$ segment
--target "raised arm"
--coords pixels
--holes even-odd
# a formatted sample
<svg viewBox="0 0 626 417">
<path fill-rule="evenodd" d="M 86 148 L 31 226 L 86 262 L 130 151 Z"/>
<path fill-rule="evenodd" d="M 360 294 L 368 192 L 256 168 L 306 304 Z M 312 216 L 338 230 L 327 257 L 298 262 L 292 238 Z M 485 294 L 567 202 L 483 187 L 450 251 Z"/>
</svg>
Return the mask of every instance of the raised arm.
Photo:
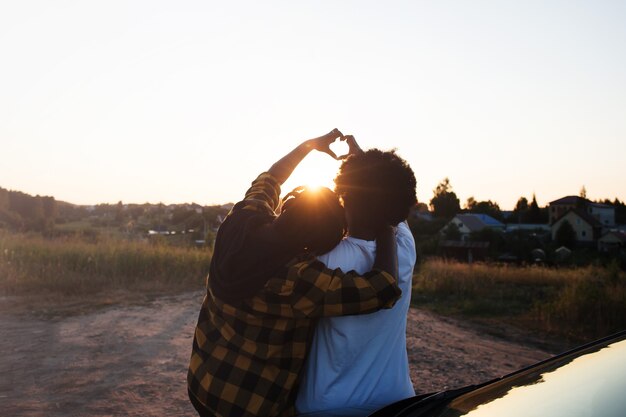
<svg viewBox="0 0 626 417">
<path fill-rule="evenodd" d="M 268 172 L 282 185 L 289 177 L 301 161 L 307 156 L 310 151 L 315 150 L 326 153 L 335 159 L 338 159 L 337 155 L 328 147 L 337 139 L 345 140 L 342 134 L 338 129 L 333 129 L 332 131 L 319 137 L 307 140 L 303 142 L 286 155 L 272 165 Z"/>
</svg>

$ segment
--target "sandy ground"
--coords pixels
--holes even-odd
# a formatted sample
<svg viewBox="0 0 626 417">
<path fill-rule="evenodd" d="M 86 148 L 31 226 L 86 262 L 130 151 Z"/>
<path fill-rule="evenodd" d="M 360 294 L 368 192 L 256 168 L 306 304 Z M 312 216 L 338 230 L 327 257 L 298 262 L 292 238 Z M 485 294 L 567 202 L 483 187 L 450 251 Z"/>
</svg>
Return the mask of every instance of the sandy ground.
<svg viewBox="0 0 626 417">
<path fill-rule="evenodd" d="M 186 396 L 186 370 L 198 308 L 203 294 L 194 292 L 170 297 L 160 297 L 149 301 L 85 310 L 78 305 L 68 309 L 27 309 L 14 298 L 0 298 L 0 414 L 7 417 L 28 416 L 195 416 Z M 549 352 L 492 336 L 482 328 L 417 310 L 411 310 L 408 323 L 408 350 L 411 363 L 411 377 L 418 392 L 430 392 L 482 382 L 551 356 Z M 516 334 L 510 337 L 519 340 L 523 335 Z"/>
</svg>

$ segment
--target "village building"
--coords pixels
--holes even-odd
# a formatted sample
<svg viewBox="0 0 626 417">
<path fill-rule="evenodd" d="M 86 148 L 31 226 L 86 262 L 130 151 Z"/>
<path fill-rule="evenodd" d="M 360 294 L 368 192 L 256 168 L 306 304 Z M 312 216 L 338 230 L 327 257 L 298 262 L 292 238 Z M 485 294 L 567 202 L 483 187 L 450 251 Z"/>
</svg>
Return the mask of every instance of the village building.
<svg viewBox="0 0 626 417">
<path fill-rule="evenodd" d="M 446 230 L 450 227 L 456 226 L 461 236 L 461 241 L 467 241 L 472 233 L 481 231 L 486 228 L 501 231 L 505 230 L 505 225 L 499 221 L 488 215 L 477 213 L 456 214 L 455 217 L 442 228 L 441 234 L 445 234 Z"/>
<path fill-rule="evenodd" d="M 580 244 L 587 246 L 600 246 L 599 239 L 617 228 L 615 220 L 615 208 L 611 205 L 599 203 L 595 203 L 582 197 L 574 196 L 567 196 L 549 203 L 549 212 L 552 238 L 555 239 L 557 232 L 566 220 L 571 225 L 576 234 L 576 241 Z M 607 237 L 608 242 L 615 237 Z"/>
<path fill-rule="evenodd" d="M 606 228 L 610 228 L 615 226 L 615 208 L 610 205 L 599 203 L 595 203 L 582 197 L 574 196 L 567 196 L 549 203 L 549 223 L 553 224 L 571 210 L 576 209 L 589 215 L 597 220 L 599 224 Z"/>
<path fill-rule="evenodd" d="M 598 251 L 606 253 L 615 253 L 626 249 L 626 232 L 621 230 L 613 230 L 615 231 L 610 231 L 598 239 Z"/>
<path fill-rule="evenodd" d="M 472 233 L 479 232 L 485 229 L 490 229 L 499 231 L 503 231 L 505 227 L 503 223 L 486 214 L 472 213 L 466 213 L 464 214 L 458 214 L 445 225 L 440 232 L 440 236 L 445 236 L 450 228 L 455 228 L 458 230 L 460 239 L 456 240 L 450 240 L 448 239 L 440 241 L 439 245 L 442 255 L 446 258 L 451 258 L 470 263 L 477 261 L 482 261 L 487 258 L 490 244 L 489 242 L 481 241 L 470 241 L 470 237 Z"/>
<path fill-rule="evenodd" d="M 570 224 L 574 230 L 577 242 L 584 245 L 589 245 L 596 241 L 600 238 L 602 231 L 602 226 L 598 220 L 582 210 L 573 208 L 569 210 L 551 225 L 552 239 L 556 241 L 556 236 L 558 231 L 566 221 Z"/>
</svg>

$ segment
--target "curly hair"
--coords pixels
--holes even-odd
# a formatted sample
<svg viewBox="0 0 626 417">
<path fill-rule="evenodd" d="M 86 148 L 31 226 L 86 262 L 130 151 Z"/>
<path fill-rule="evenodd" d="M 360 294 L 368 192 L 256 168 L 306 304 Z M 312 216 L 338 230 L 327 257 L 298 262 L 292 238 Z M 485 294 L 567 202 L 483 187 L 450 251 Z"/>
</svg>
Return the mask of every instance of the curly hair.
<svg viewBox="0 0 626 417">
<path fill-rule="evenodd" d="M 341 240 L 345 234 L 346 228 L 345 212 L 336 193 L 325 187 L 314 189 L 303 187 L 298 187 L 284 197 L 280 215 L 276 220 L 276 224 L 279 230 L 286 235 L 297 236 L 297 241 L 301 243 L 307 251 L 320 255 L 332 250 Z"/>
<path fill-rule="evenodd" d="M 372 222 L 382 221 L 393 226 L 407 219 L 411 208 L 416 204 L 416 179 L 413 171 L 406 161 L 397 155 L 395 150 L 383 151 L 375 148 L 351 156 L 343 162 L 335 179 L 335 192 L 343 199 L 345 204 L 356 208 L 364 218 L 371 219 Z"/>
</svg>

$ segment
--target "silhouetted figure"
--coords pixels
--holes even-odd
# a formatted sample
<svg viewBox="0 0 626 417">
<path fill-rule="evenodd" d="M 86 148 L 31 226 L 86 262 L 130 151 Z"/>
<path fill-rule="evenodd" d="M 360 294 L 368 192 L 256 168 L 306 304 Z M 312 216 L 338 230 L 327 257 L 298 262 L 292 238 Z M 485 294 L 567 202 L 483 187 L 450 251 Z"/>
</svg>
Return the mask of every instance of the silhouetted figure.
<svg viewBox="0 0 626 417">
<path fill-rule="evenodd" d="M 397 225 L 396 235 L 399 267 L 398 283 L 402 291 L 402 297 L 393 308 L 359 316 L 323 318 L 318 321 L 310 353 L 305 365 L 303 378 L 295 406 L 300 413 L 318 412 L 321 416 L 326 411 L 342 409 L 347 415 L 367 415 L 385 405 L 416 395 L 410 378 L 406 342 L 406 324 L 410 300 L 413 271 L 416 260 L 415 241 L 405 221 L 416 202 L 416 179 L 410 166 L 393 151 L 384 152 L 377 149 L 361 152 L 353 138 L 348 138 L 353 153 L 342 165 L 336 180 L 336 191 L 343 200 L 348 222 L 348 236 L 334 249 L 318 258 L 329 267 L 364 272 L 372 268 L 377 247 L 376 238 L 379 230 L 390 225 Z"/>
<path fill-rule="evenodd" d="M 397 284 L 397 257 L 392 227 L 379 230 L 377 255 L 372 271 L 362 274 L 328 269 L 314 257 L 333 248 L 342 239 L 345 225 L 344 213 L 337 196 L 328 189 L 317 193 L 310 190 L 296 190 L 288 195 L 280 208 L 280 186 L 290 175 L 299 162 L 313 149 L 324 152 L 336 158 L 328 146 L 343 135 L 336 129 L 328 134 L 302 143 L 255 180 L 242 201 L 235 205 L 218 231 L 207 286 L 207 293 L 201 308 L 195 333 L 188 374 L 189 398 L 201 416 L 272 416 L 293 414 L 300 373 L 307 353 L 315 318 L 366 313 L 392 307 L 401 294 Z"/>
</svg>

